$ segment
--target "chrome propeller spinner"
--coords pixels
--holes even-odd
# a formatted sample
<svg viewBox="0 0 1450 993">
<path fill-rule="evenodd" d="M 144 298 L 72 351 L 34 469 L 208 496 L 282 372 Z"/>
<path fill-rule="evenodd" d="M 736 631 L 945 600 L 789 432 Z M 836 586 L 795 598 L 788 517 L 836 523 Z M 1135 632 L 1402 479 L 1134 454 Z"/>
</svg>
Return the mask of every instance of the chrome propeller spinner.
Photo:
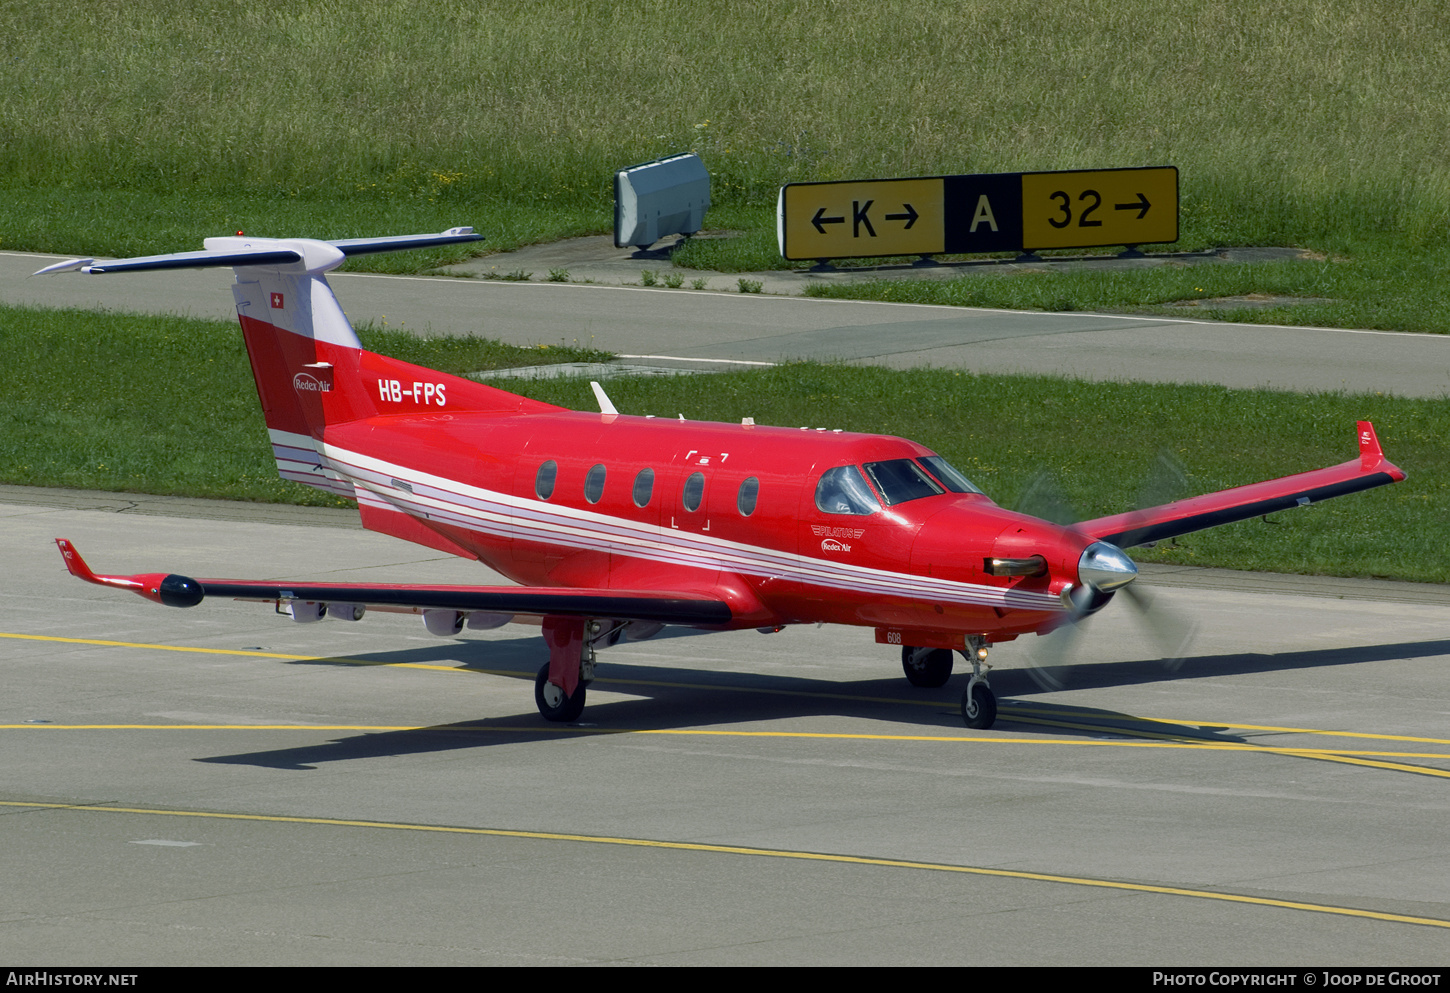
<svg viewBox="0 0 1450 993">
<path fill-rule="evenodd" d="M 1094 589 L 1104 592 L 1112 592 L 1132 582 L 1139 574 L 1136 565 L 1121 549 L 1107 542 L 1097 541 L 1085 548 L 1079 559 L 1078 574 L 1081 581 Z"/>
</svg>

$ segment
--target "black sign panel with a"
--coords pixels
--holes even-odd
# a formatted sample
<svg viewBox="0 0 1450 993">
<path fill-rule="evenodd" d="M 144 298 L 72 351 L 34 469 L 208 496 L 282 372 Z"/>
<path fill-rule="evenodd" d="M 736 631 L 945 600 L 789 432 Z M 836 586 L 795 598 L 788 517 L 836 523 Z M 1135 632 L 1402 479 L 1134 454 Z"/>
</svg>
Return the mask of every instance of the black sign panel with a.
<svg viewBox="0 0 1450 993">
<path fill-rule="evenodd" d="M 1023 226 L 1022 222 L 1020 174 L 981 174 L 943 177 L 944 235 L 944 253 L 961 254 L 1018 250 L 1022 244 Z"/>
</svg>

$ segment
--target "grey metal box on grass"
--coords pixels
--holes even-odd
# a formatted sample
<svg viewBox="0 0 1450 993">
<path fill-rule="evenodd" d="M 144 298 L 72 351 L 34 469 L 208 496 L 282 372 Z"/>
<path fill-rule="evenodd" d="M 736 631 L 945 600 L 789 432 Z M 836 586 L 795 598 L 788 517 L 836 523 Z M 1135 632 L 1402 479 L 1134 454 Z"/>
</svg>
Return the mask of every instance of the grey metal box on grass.
<svg viewBox="0 0 1450 993">
<path fill-rule="evenodd" d="M 634 246 L 643 250 L 669 234 L 693 235 L 703 227 L 703 215 L 710 205 L 710 180 L 708 171 L 698 156 L 691 152 L 659 159 L 620 170 L 615 176 L 615 248 Z"/>
</svg>

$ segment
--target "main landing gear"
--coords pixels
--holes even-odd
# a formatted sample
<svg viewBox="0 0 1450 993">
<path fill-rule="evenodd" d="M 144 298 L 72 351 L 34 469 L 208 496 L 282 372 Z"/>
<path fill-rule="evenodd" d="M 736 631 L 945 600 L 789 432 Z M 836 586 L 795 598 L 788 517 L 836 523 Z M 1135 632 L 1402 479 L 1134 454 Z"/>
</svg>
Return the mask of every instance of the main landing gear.
<svg viewBox="0 0 1450 993">
<path fill-rule="evenodd" d="M 535 699 L 539 712 L 546 720 L 566 723 L 576 721 L 581 715 L 585 704 L 586 688 L 582 680 L 576 687 L 573 695 L 566 695 L 563 689 L 549 681 L 550 663 L 545 663 L 537 674 L 535 682 Z"/>
<path fill-rule="evenodd" d="M 570 617 L 546 616 L 541 627 L 551 658 L 538 672 L 535 682 L 535 701 L 541 716 L 552 722 L 568 723 L 579 720 L 585 705 L 586 688 L 595 676 L 595 644 L 612 645 L 618 641 L 624 627 L 622 623 Z"/>
<path fill-rule="evenodd" d="M 993 726 L 997 713 L 996 698 L 987 681 L 986 672 L 991 668 L 986 663 L 989 645 L 985 636 L 968 636 L 962 654 L 972 664 L 973 672 L 961 701 L 961 713 L 966 726 L 975 729 L 986 729 Z M 907 680 L 914 686 L 925 688 L 936 688 L 945 685 L 952 674 L 954 661 L 952 650 L 909 646 L 902 646 L 902 667 Z"/>
<path fill-rule="evenodd" d="M 952 651 L 948 649 L 935 649 L 911 646 L 903 646 L 901 654 L 904 674 L 911 685 L 923 688 L 935 688 L 945 685 L 952 673 L 954 661 Z"/>
</svg>

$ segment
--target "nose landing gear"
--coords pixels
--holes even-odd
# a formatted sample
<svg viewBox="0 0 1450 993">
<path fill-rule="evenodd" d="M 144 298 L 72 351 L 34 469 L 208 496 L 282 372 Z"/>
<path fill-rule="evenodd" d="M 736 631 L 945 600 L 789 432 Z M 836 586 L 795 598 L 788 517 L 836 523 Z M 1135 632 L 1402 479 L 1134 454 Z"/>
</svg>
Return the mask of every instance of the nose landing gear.
<svg viewBox="0 0 1450 993">
<path fill-rule="evenodd" d="M 997 704 L 995 696 L 987 682 L 986 672 L 991 667 L 985 663 L 989 645 L 984 636 L 967 636 L 967 648 L 962 652 L 973 665 L 973 674 L 963 695 L 961 703 L 961 712 L 966 727 L 974 729 L 988 729 L 994 725 L 997 713 Z"/>
</svg>

